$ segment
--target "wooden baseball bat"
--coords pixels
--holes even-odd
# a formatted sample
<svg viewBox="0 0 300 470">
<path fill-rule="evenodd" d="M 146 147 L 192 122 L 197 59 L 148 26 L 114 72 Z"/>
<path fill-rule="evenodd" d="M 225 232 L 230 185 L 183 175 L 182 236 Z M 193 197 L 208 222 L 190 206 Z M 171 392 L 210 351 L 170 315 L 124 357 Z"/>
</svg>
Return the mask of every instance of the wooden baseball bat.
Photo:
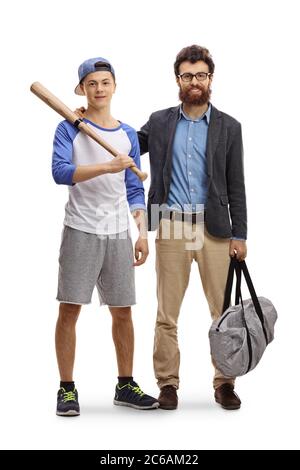
<svg viewBox="0 0 300 470">
<path fill-rule="evenodd" d="M 83 121 L 69 108 L 59 99 L 54 95 L 39 82 L 35 82 L 31 85 L 30 89 L 33 93 L 55 111 L 72 124 L 76 126 L 81 131 L 90 137 L 99 144 L 111 154 L 115 157 L 119 154 L 113 147 L 106 142 L 89 126 Z M 147 173 L 143 172 L 135 166 L 129 168 L 138 176 L 141 181 L 144 181 L 147 177 Z"/>
</svg>

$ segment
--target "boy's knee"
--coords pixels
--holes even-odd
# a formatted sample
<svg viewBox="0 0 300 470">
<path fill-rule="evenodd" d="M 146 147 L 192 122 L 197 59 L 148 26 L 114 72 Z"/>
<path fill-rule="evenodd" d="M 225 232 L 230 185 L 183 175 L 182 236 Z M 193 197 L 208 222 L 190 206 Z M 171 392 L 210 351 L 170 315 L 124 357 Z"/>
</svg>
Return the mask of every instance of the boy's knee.
<svg viewBox="0 0 300 470">
<path fill-rule="evenodd" d="M 59 320 L 65 323 L 76 323 L 77 320 L 81 309 L 81 305 L 72 304 L 64 303 L 60 303 L 59 312 Z"/>
</svg>

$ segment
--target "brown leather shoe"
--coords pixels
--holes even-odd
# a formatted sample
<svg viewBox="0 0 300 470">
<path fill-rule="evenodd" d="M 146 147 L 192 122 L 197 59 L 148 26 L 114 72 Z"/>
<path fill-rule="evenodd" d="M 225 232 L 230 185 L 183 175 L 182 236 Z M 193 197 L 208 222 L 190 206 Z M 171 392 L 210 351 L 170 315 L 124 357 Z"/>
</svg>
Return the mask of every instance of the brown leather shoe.
<svg viewBox="0 0 300 470">
<path fill-rule="evenodd" d="M 158 399 L 160 406 L 160 408 L 168 410 L 173 410 L 177 408 L 178 404 L 178 402 L 177 391 L 175 387 L 171 385 L 167 385 L 162 387 Z"/>
<path fill-rule="evenodd" d="M 216 402 L 220 404 L 224 409 L 228 410 L 232 410 L 239 409 L 241 405 L 241 401 L 237 394 L 234 391 L 234 387 L 233 385 L 228 383 L 224 383 L 215 390 L 215 398 Z"/>
</svg>

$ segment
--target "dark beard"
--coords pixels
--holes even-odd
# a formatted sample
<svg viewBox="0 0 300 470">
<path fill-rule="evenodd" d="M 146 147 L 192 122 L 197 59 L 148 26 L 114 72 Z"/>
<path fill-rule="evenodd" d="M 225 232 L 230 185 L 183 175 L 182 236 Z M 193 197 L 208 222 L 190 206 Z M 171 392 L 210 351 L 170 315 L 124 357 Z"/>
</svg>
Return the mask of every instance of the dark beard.
<svg viewBox="0 0 300 470">
<path fill-rule="evenodd" d="M 209 102 L 211 94 L 211 90 L 210 88 L 204 89 L 201 87 L 188 87 L 190 88 L 183 90 L 181 87 L 179 93 L 179 98 L 182 103 L 199 106 L 203 105 Z M 202 92 L 200 96 L 196 96 L 190 93 L 191 88 L 197 88 L 201 89 Z"/>
</svg>

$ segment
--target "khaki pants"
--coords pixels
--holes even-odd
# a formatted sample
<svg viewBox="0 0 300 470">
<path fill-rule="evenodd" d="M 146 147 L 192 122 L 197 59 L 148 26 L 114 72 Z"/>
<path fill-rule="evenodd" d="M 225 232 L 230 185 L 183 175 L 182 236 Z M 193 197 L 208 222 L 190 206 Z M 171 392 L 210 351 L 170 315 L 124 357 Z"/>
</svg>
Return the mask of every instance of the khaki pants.
<svg viewBox="0 0 300 470">
<path fill-rule="evenodd" d="M 180 354 L 177 338 L 177 323 L 180 309 L 189 280 L 191 266 L 193 259 L 197 262 L 202 284 L 212 318 L 217 319 L 222 312 L 225 288 L 230 259 L 229 254 L 229 239 L 216 238 L 207 233 L 203 223 L 193 224 L 176 220 L 162 219 L 159 228 L 156 240 L 156 261 L 158 310 L 155 331 L 154 354 L 154 371 L 160 388 L 166 385 L 174 385 L 177 389 L 179 385 L 179 376 Z M 219 370 L 215 369 L 213 385 L 216 388 L 226 382 L 234 384 L 234 378 L 224 378 Z"/>
</svg>

